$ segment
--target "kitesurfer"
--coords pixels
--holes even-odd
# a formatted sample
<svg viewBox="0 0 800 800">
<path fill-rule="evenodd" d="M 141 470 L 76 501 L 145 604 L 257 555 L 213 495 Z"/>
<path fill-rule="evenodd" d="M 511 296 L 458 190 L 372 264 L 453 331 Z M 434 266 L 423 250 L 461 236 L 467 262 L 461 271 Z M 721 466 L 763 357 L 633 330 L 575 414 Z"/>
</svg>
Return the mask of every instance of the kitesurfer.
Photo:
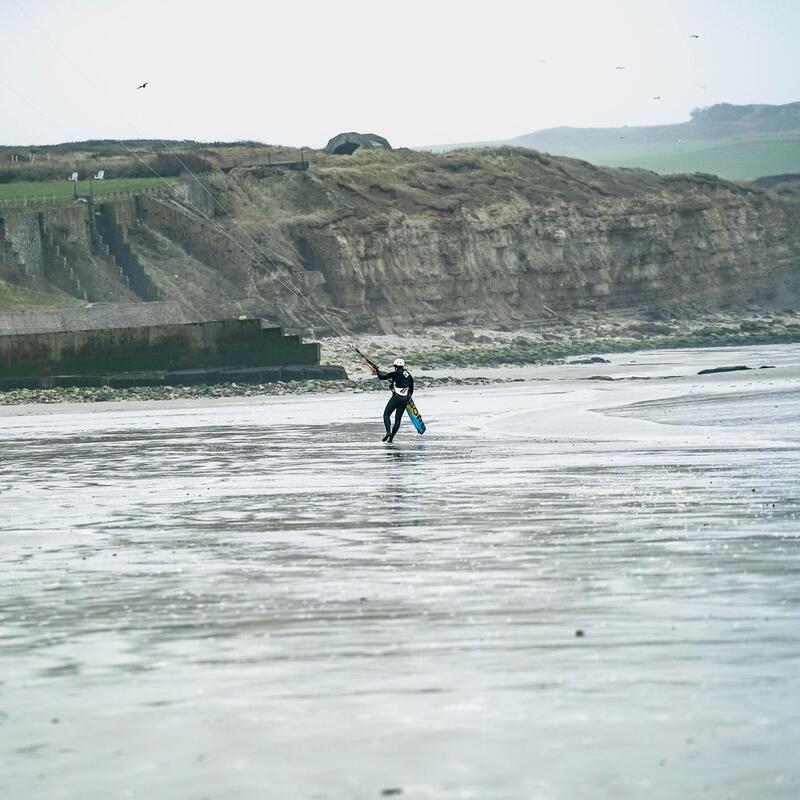
<svg viewBox="0 0 800 800">
<path fill-rule="evenodd" d="M 376 367 L 376 375 L 381 380 L 389 380 L 392 394 L 385 408 L 383 416 L 386 432 L 383 442 L 392 442 L 399 428 L 405 409 L 413 394 L 414 384 L 413 378 L 406 368 L 403 359 L 398 358 L 393 362 L 394 370 L 389 372 L 385 372 Z M 390 427 L 391 413 L 395 413 L 394 425 Z"/>
</svg>

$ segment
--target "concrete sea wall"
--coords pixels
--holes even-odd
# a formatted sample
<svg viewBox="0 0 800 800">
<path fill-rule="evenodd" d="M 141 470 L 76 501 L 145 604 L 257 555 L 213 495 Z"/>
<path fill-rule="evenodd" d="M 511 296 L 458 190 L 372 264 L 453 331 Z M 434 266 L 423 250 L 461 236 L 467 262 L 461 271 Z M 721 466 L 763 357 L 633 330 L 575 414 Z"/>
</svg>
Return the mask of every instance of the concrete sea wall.
<svg viewBox="0 0 800 800">
<path fill-rule="evenodd" d="M 125 327 L 152 326 L 188 322 L 180 305 L 174 301 L 105 304 L 49 311 L 0 312 L 0 336 L 16 334 L 49 333 L 68 331 L 82 331 Z"/>
<path fill-rule="evenodd" d="M 154 326 L 0 336 L 0 386 L 7 388 L 28 385 L 51 385 L 56 377 L 72 376 L 75 384 L 81 384 L 81 378 L 91 378 L 90 385 L 98 378 L 141 372 L 217 370 L 226 368 L 251 369 L 319 366 L 320 349 L 318 344 L 304 344 L 298 336 L 285 336 L 280 328 L 264 328 L 261 320 L 224 320 L 222 321 Z"/>
</svg>

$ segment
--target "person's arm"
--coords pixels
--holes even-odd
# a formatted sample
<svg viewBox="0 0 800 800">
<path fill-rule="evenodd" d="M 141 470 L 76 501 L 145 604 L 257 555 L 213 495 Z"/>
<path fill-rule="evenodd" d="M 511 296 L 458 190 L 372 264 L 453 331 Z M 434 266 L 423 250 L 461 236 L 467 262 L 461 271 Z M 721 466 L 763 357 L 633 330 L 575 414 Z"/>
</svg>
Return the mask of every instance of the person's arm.
<svg viewBox="0 0 800 800">
<path fill-rule="evenodd" d="M 378 366 L 373 361 L 368 358 L 360 351 L 358 347 L 354 347 L 354 351 L 362 358 L 370 370 L 375 374 L 378 370 Z"/>
<path fill-rule="evenodd" d="M 392 378 L 395 372 L 384 372 L 377 367 L 376 372 L 377 378 L 381 380 L 388 380 Z"/>
</svg>

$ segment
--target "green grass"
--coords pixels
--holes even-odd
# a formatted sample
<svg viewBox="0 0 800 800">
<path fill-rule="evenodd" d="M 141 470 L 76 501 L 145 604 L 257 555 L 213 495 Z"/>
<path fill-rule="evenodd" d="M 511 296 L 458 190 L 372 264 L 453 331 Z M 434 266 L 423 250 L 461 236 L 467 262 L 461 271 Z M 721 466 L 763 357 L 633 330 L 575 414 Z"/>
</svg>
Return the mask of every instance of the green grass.
<svg viewBox="0 0 800 800">
<path fill-rule="evenodd" d="M 43 197 L 47 199 L 55 198 L 67 200 L 74 197 L 76 190 L 78 196 L 89 196 L 92 188 L 95 196 L 120 192 L 132 192 L 155 188 L 166 188 L 165 182 L 155 176 L 151 178 L 128 178 L 108 179 L 100 181 L 93 181 L 90 188 L 90 181 L 80 181 L 73 183 L 67 181 L 43 182 L 25 182 L 0 184 L 0 201 L 7 200 L 20 200 L 26 198 L 30 201 L 38 201 Z M 167 179 L 171 184 L 176 181 Z"/>
<path fill-rule="evenodd" d="M 81 306 L 85 305 L 84 301 L 58 290 L 51 292 L 40 291 L 8 283 L 0 278 L 0 311 L 15 311 L 44 310 L 48 309 Z"/>
<path fill-rule="evenodd" d="M 638 167 L 665 174 L 685 172 L 707 172 L 728 179 L 745 179 L 769 175 L 800 172 L 800 135 L 790 135 L 737 140 L 703 140 L 655 144 L 621 143 L 614 146 L 592 147 L 570 146 L 547 148 L 552 154 L 579 158 L 597 164 L 614 167 Z"/>
</svg>

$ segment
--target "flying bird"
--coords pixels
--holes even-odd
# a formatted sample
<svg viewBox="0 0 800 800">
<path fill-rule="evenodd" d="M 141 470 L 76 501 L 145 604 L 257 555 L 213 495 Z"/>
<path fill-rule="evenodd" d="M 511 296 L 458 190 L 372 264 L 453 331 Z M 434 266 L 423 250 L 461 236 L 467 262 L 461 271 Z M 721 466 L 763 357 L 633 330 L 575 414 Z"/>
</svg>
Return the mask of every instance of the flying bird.
<svg viewBox="0 0 800 800">
<path fill-rule="evenodd" d="M 652 99 L 657 101 L 661 99 L 661 96 L 654 96 Z"/>
<path fill-rule="evenodd" d="M 138 86 L 137 85 L 137 90 L 140 89 L 145 89 L 148 84 L 148 82 L 145 82 Z"/>
<path fill-rule="evenodd" d="M 689 36 L 691 37 L 689 38 L 699 39 L 701 35 L 693 34 Z"/>
<path fill-rule="evenodd" d="M 616 66 L 615 69 L 618 70 L 624 70 L 625 68 L 625 66 Z"/>
</svg>

